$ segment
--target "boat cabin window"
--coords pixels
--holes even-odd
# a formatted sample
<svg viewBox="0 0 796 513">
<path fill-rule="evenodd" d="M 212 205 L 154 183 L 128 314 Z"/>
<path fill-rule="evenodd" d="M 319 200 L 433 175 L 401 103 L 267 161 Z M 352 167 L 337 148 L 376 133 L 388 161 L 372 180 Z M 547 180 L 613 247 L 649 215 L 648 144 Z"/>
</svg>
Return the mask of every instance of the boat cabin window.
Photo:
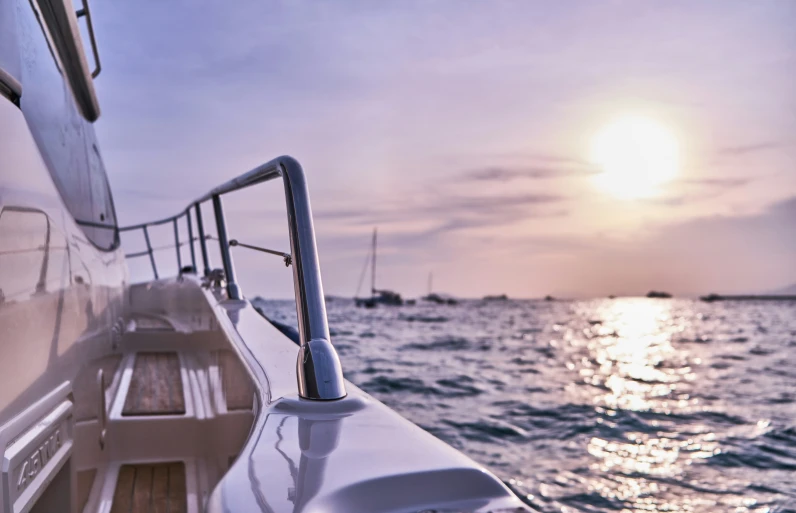
<svg viewBox="0 0 796 513">
<path fill-rule="evenodd" d="M 30 3 L 20 1 L 17 18 L 20 46 L 24 48 L 24 64 L 21 68 L 21 81 L 25 90 L 20 99 L 20 106 L 54 182 L 68 210 L 84 231 L 88 239 L 100 249 L 109 250 L 118 246 L 117 222 L 110 190 L 102 161 L 95 143 L 96 139 L 92 125 L 80 114 L 71 91 L 63 76 L 45 33 Z"/>
</svg>

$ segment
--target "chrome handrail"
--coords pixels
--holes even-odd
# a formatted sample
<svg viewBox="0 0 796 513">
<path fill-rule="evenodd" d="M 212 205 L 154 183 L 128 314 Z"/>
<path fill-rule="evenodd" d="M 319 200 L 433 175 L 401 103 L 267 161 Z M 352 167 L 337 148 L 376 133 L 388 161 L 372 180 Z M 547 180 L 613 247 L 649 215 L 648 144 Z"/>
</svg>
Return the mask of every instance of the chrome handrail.
<svg viewBox="0 0 796 513">
<path fill-rule="evenodd" d="M 175 228 L 175 244 L 180 262 L 180 252 L 178 220 L 184 216 L 190 219 L 191 211 L 195 212 L 205 275 L 210 272 L 200 205 L 208 200 L 213 202 L 220 251 L 227 283 L 226 292 L 229 299 L 238 300 L 244 297 L 236 281 L 220 196 L 224 194 L 277 178 L 282 176 L 285 192 L 300 343 L 297 365 L 298 390 L 300 398 L 314 400 L 335 400 L 345 397 L 346 393 L 340 361 L 336 351 L 331 343 L 308 189 L 304 173 L 299 163 L 290 156 L 282 156 L 268 162 L 217 187 L 193 202 L 177 215 L 151 222 L 119 228 L 120 232 L 142 229 L 146 237 L 147 251 L 134 256 L 150 255 L 153 271 L 157 278 L 157 271 L 147 228 L 172 222 Z M 188 239 L 193 246 L 193 236 Z"/>
</svg>

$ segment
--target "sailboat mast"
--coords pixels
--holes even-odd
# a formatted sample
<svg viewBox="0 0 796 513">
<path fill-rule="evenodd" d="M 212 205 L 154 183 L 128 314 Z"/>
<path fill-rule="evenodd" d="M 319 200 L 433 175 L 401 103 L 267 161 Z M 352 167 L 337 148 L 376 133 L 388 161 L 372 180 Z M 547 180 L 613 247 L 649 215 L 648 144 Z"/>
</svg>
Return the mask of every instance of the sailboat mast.
<svg viewBox="0 0 796 513">
<path fill-rule="evenodd" d="M 426 293 L 430 295 L 433 289 L 432 285 L 433 283 L 433 273 L 430 272 L 428 278 L 428 290 L 429 291 Z"/>
<path fill-rule="evenodd" d="M 376 259 L 377 237 L 377 228 L 374 228 L 372 243 L 372 254 L 371 277 L 371 285 L 372 295 L 375 296 L 376 292 Z"/>
</svg>

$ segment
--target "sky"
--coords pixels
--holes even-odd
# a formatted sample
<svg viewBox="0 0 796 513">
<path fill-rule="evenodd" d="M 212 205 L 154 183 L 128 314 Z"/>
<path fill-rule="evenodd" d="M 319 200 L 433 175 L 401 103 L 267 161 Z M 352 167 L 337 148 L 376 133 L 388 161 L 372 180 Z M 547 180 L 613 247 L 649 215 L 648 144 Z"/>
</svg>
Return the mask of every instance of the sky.
<svg viewBox="0 0 796 513">
<path fill-rule="evenodd" d="M 666 290 L 678 294 L 765 292 L 796 283 L 796 30 L 796 3 L 780 1 L 515 1 L 457 1 L 221 2 L 171 0 L 158 2 L 97 2 L 92 7 L 104 71 L 95 81 L 103 113 L 96 126 L 122 226 L 171 215 L 211 188 L 278 155 L 289 154 L 301 161 L 308 179 L 326 293 L 351 297 L 355 293 L 374 227 L 379 227 L 378 287 L 394 289 L 410 297 L 426 293 L 428 274 L 433 273 L 435 291 L 470 297 L 503 292 L 514 297 L 584 297 Z M 654 120 L 676 139 L 679 157 L 676 175 L 644 197 L 625 199 L 599 187 L 590 150 L 596 135 L 613 120 L 630 115 Z M 248 243 L 288 249 L 282 186 L 274 181 L 224 198 L 230 236 Z M 245 295 L 292 297 L 291 274 L 278 259 L 235 247 L 233 255 Z M 133 279 L 149 279 L 144 261 L 131 262 Z M 175 265 L 172 251 L 157 254 L 161 271 Z M 141 240 L 122 239 L 129 252 L 140 249 Z"/>
</svg>

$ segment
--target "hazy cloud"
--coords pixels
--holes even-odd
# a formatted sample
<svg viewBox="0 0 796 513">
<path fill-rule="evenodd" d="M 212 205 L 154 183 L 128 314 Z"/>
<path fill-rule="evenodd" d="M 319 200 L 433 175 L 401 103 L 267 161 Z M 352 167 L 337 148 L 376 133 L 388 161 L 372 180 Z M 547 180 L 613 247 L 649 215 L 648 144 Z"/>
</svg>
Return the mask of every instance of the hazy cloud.
<svg viewBox="0 0 796 513">
<path fill-rule="evenodd" d="M 535 179 L 556 178 L 554 177 L 568 176 L 587 173 L 585 170 L 568 167 L 556 167 L 552 166 L 546 167 L 530 167 L 524 168 L 520 167 L 516 168 L 496 166 L 487 167 L 465 171 L 462 176 L 466 179 L 478 181 L 489 181 L 506 182 L 518 178 Z"/>
<path fill-rule="evenodd" d="M 752 178 L 747 177 L 745 178 L 706 178 L 685 180 L 684 183 L 710 188 L 725 189 L 730 189 L 747 185 L 748 184 L 753 181 Z"/>
<path fill-rule="evenodd" d="M 692 186 L 698 190 L 688 190 L 682 193 L 649 199 L 652 203 L 669 206 L 678 206 L 713 199 L 720 196 L 730 190 L 743 187 L 754 181 L 749 177 L 739 177 L 737 178 L 709 178 L 687 179 L 679 182 L 685 186 Z"/>
<path fill-rule="evenodd" d="M 393 223 L 406 223 L 418 221 L 432 221 L 436 227 L 430 231 L 438 232 L 480 226 L 498 226 L 529 217 L 564 216 L 567 212 L 559 208 L 553 211 L 542 207 L 560 204 L 566 200 L 565 196 L 550 194 L 498 195 L 486 196 L 457 196 L 429 194 L 422 199 L 411 202 L 399 202 L 374 206 L 366 206 L 361 209 L 337 208 L 319 210 L 316 217 L 324 219 L 337 220 L 356 225 L 375 225 Z"/>
<path fill-rule="evenodd" d="M 773 141 L 769 142 L 765 142 L 753 144 L 732 146 L 722 148 L 717 152 L 721 155 L 728 156 L 739 156 L 773 149 L 783 146 L 778 142 Z"/>
</svg>

